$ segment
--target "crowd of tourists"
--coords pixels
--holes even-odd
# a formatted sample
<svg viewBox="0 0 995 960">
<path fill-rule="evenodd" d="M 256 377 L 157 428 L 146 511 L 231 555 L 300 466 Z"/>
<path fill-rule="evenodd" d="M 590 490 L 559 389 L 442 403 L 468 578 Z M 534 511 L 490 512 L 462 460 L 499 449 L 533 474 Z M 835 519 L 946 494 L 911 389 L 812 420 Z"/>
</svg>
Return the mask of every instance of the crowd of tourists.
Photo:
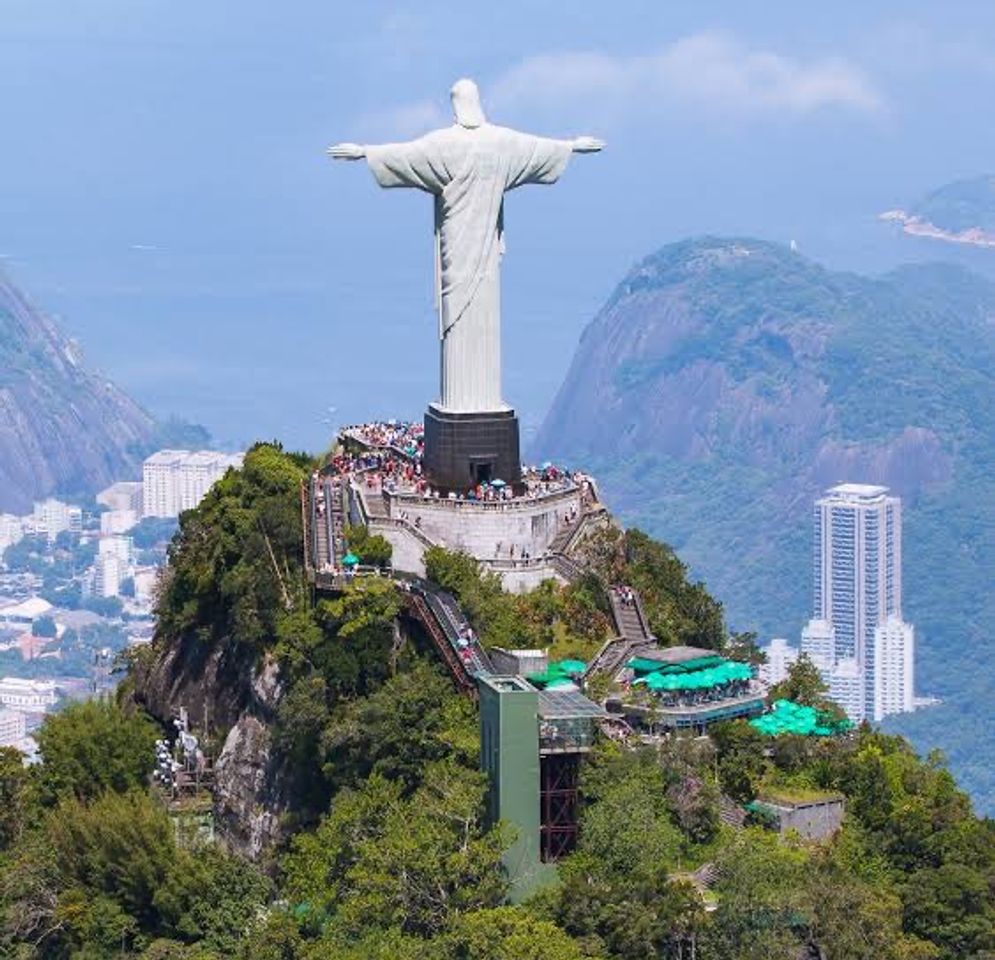
<svg viewBox="0 0 995 960">
<path fill-rule="evenodd" d="M 332 455 L 327 464 L 326 471 L 340 476 L 362 474 L 361 481 L 369 493 L 402 493 L 427 498 L 461 502 L 500 503 L 524 499 L 534 499 L 579 487 L 582 497 L 582 509 L 597 500 L 593 484 L 588 476 L 578 471 L 571 471 L 548 462 L 538 466 L 523 466 L 521 483 L 513 486 L 502 478 L 480 483 L 465 491 L 442 491 L 432 487 L 423 474 L 424 428 L 420 422 L 390 420 L 353 425 L 343 428 L 342 435 L 356 442 Z M 563 518 L 565 524 L 577 520 L 577 508 Z"/>
<path fill-rule="evenodd" d="M 365 445 L 375 448 L 388 448 L 396 450 L 413 459 L 421 460 L 424 447 L 424 428 L 422 423 L 392 420 L 359 424 L 344 428 L 343 432 L 354 437 Z"/>
<path fill-rule="evenodd" d="M 628 606 L 636 606 L 636 597 L 632 588 L 624 585 L 616 585 L 611 588 L 614 594 L 621 604 Z"/>
</svg>

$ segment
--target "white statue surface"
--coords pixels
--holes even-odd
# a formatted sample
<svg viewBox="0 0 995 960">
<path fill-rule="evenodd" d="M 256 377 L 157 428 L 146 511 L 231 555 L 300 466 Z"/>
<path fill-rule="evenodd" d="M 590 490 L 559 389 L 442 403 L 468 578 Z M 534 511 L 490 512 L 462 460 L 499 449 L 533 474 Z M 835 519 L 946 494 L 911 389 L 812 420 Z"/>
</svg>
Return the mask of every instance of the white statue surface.
<svg viewBox="0 0 995 960">
<path fill-rule="evenodd" d="M 604 143 L 588 136 L 565 140 L 535 136 L 486 122 L 475 82 L 466 79 L 457 81 L 450 91 L 456 123 L 408 142 L 378 145 L 338 144 L 327 151 L 334 159 L 366 160 L 380 187 L 413 187 L 434 195 L 436 251 L 436 285 L 441 349 L 439 409 L 457 414 L 508 410 L 501 397 L 500 263 L 504 247 L 503 194 L 525 184 L 555 184 L 573 153 L 598 152 Z"/>
</svg>

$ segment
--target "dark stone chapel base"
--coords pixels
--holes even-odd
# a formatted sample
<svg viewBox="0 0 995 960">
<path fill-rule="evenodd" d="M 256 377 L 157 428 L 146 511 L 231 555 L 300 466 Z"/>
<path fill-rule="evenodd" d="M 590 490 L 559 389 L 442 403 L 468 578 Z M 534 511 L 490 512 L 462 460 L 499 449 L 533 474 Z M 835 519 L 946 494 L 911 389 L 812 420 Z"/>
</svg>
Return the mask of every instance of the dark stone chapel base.
<svg viewBox="0 0 995 960">
<path fill-rule="evenodd" d="M 430 406 L 424 416 L 424 470 L 430 484 L 445 491 L 465 492 L 479 483 L 499 479 L 516 488 L 521 485 L 521 469 L 518 420 L 512 410 L 481 413 L 449 413 Z"/>
</svg>

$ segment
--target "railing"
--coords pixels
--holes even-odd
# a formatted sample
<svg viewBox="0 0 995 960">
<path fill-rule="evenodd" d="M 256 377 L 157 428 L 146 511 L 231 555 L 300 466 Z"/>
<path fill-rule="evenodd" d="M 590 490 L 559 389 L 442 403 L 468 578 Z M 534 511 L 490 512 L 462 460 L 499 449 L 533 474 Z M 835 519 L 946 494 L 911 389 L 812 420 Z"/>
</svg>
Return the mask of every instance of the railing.
<svg viewBox="0 0 995 960">
<path fill-rule="evenodd" d="M 635 609 L 640 620 L 644 636 L 649 640 L 656 639 L 650 627 L 640 595 L 636 590 L 632 591 Z"/>
<path fill-rule="evenodd" d="M 428 496 L 413 492 L 396 490 L 389 495 L 393 498 L 414 504 L 438 506 L 445 509 L 458 510 L 468 507 L 475 510 L 482 508 L 496 512 L 514 512 L 528 509 L 534 506 L 538 501 L 559 498 L 564 498 L 577 493 L 580 487 L 571 482 L 562 488 L 535 496 L 523 495 L 507 500 L 495 500 L 495 501 Z"/>
<path fill-rule="evenodd" d="M 574 561 L 562 553 L 555 553 L 550 558 L 551 564 L 554 569 L 570 583 L 580 578 L 584 572 L 584 568 Z"/>
<path fill-rule="evenodd" d="M 415 536 L 427 549 L 437 545 L 437 543 L 414 524 L 407 520 L 391 517 L 376 517 L 370 523 L 375 526 L 382 525 L 391 526 L 399 529 L 403 529 Z"/>
<path fill-rule="evenodd" d="M 389 567 L 382 568 L 370 565 L 359 565 L 348 569 L 338 569 L 334 572 L 323 570 L 315 570 L 314 575 L 314 584 L 317 589 L 329 591 L 340 591 L 360 579 L 375 577 L 382 577 L 394 579 L 393 569 Z"/>
<path fill-rule="evenodd" d="M 454 648 L 445 633 L 435 614 L 431 609 L 426 598 L 420 591 L 414 589 L 406 594 L 408 607 L 416 618 L 424 625 L 429 636 L 460 689 L 475 700 L 478 694 L 477 688 L 465 664 Z"/>
<path fill-rule="evenodd" d="M 493 673 L 493 666 L 477 640 L 469 640 L 467 635 L 471 633 L 470 625 L 463 617 L 457 601 L 451 595 L 432 586 L 426 581 L 415 581 L 412 589 L 424 596 L 430 608 L 437 618 L 451 644 L 460 658 L 465 650 L 476 669 L 474 672 Z"/>
</svg>

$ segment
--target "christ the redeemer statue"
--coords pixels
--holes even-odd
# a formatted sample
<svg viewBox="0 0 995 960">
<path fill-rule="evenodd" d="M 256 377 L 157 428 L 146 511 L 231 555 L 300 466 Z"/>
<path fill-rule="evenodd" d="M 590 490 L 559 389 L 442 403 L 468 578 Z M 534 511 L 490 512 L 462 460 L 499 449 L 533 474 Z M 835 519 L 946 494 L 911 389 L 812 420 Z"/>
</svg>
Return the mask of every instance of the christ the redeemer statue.
<svg viewBox="0 0 995 960">
<path fill-rule="evenodd" d="M 329 148 L 329 154 L 336 159 L 358 160 L 365 157 L 380 187 L 413 187 L 433 194 L 435 210 L 437 300 L 441 346 L 441 387 L 437 408 L 447 413 L 477 413 L 507 410 L 501 395 L 500 322 L 500 262 L 503 249 L 503 193 L 526 184 L 552 184 L 561 176 L 572 153 L 598 152 L 603 142 L 590 137 L 562 140 L 533 136 L 486 122 L 475 82 L 463 78 L 452 87 L 451 96 L 456 123 L 409 142 L 367 146 L 345 143 Z"/>
</svg>

